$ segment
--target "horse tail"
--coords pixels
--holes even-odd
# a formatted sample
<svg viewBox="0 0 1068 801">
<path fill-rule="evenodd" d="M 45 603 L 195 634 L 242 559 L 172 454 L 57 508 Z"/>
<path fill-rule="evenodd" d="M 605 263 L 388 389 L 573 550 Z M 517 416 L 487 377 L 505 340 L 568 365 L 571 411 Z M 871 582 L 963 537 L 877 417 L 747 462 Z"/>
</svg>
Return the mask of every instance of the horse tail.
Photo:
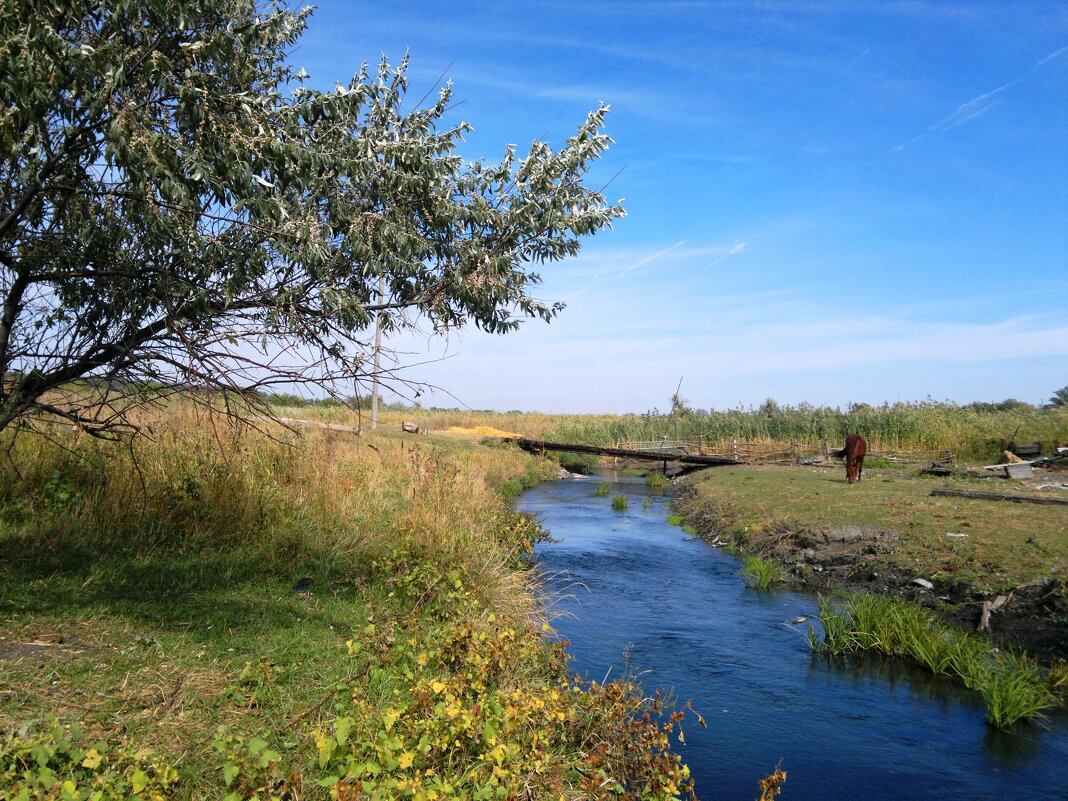
<svg viewBox="0 0 1068 801">
<path fill-rule="evenodd" d="M 839 450 L 831 451 L 830 456 L 837 458 L 842 458 L 846 456 L 846 449 L 841 449 Z"/>
</svg>

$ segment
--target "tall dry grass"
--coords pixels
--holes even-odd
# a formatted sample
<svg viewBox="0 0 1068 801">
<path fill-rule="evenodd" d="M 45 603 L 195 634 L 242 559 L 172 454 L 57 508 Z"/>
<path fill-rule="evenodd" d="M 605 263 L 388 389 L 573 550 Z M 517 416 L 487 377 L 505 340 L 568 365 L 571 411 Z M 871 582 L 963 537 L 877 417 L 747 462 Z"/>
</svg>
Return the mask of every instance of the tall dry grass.
<svg viewBox="0 0 1068 801">
<path fill-rule="evenodd" d="M 58 426 L 46 437 L 24 433 L 8 440 L 0 464 L 0 523 L 11 547 L 42 552 L 124 552 L 134 558 L 158 549 L 194 555 L 210 552 L 239 565 L 252 558 L 262 568 L 287 575 L 299 564 L 339 573 L 402 542 L 466 565 L 490 608 L 522 615 L 533 607 L 523 574 L 512 569 L 517 545 L 499 540 L 509 523 L 505 496 L 548 475 L 549 466 L 513 449 L 487 450 L 462 441 L 442 443 L 385 432 L 372 436 L 314 429 L 296 433 L 267 423 L 260 432 L 178 403 L 167 413 L 146 414 L 139 421 L 147 435 L 118 442 L 104 442 Z"/>
</svg>

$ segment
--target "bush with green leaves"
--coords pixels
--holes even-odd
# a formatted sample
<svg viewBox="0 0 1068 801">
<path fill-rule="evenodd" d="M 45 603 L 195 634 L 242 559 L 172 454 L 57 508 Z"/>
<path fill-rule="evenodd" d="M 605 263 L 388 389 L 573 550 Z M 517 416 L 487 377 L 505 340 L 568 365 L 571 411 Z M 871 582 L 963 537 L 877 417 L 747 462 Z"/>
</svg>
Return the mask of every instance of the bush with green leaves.
<svg viewBox="0 0 1068 801">
<path fill-rule="evenodd" d="M 605 228 L 624 211 L 584 185 L 589 167 L 611 143 L 603 128 L 607 106 L 597 107 L 558 151 L 536 140 L 523 158 L 509 145 L 500 162 L 466 164 L 455 151 L 470 125 L 443 122 L 454 101 L 449 84 L 424 108 L 406 101 L 408 60 L 355 69 L 349 83 L 321 92 L 289 62 L 313 11 L 251 0 L 56 0 L 5 0 L 0 12 L 0 180 L 0 430 L 35 413 L 51 412 L 101 434 L 128 422 L 126 395 L 142 400 L 191 386 L 226 391 L 221 402 L 261 404 L 260 388 L 317 384 L 330 390 L 369 378 L 367 329 L 379 323 L 388 331 L 422 324 L 442 333 L 470 323 L 493 333 L 511 332 L 525 317 L 552 319 L 562 306 L 537 299 L 530 289 L 541 281 L 533 266 L 577 254 L 580 239 Z M 81 378 L 92 392 L 59 399 L 54 391 Z M 299 363 L 287 368 L 273 357 L 282 348 L 301 352 Z"/>
</svg>

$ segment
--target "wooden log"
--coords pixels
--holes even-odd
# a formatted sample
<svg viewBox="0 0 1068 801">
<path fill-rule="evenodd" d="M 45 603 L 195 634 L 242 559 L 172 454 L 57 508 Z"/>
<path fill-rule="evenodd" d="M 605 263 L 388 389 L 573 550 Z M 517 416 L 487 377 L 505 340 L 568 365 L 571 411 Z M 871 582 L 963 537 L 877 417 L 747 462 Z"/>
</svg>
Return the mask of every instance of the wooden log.
<svg viewBox="0 0 1068 801">
<path fill-rule="evenodd" d="M 502 438 L 502 442 L 513 443 L 525 450 L 536 453 L 543 451 L 559 451 L 609 456 L 630 459 L 662 462 L 667 460 L 680 462 L 685 464 L 707 466 L 736 465 L 741 463 L 736 460 L 718 456 L 680 453 L 675 449 L 667 449 L 663 451 L 617 448 L 570 443 L 559 443 L 523 438 Z"/>
<path fill-rule="evenodd" d="M 1061 505 L 1068 506 L 1068 499 L 1058 498 L 1044 498 L 1029 496 L 984 492 L 935 488 L 931 490 L 930 495 L 936 496 L 998 501 L 1007 501 L 1021 503 L 1028 503 L 1044 505 Z"/>
</svg>

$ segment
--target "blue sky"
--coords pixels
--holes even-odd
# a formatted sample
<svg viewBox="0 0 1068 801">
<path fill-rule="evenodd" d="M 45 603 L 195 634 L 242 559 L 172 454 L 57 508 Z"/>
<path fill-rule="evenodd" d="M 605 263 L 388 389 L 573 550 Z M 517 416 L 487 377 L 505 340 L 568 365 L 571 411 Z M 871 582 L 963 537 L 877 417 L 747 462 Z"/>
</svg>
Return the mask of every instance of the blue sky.
<svg viewBox="0 0 1068 801">
<path fill-rule="evenodd" d="M 504 338 L 468 331 L 445 342 L 407 339 L 393 343 L 415 366 L 405 374 L 445 390 L 422 398 L 424 405 L 464 405 L 480 409 L 603 412 L 665 410 L 681 377 L 683 396 L 700 409 L 760 404 L 765 398 L 839 406 L 902 400 L 1045 400 L 1068 380 L 1068 4 L 1061 2 L 679 2 L 350 2 L 322 0 L 293 59 L 323 87 L 348 80 L 361 62 L 410 55 L 413 103 L 446 78 L 455 84 L 455 117 L 474 124 L 462 155 L 497 160 L 509 142 L 524 150 L 535 138 L 559 145 L 600 101 L 612 105 L 606 128 L 616 143 L 590 176 L 612 201 L 622 198 L 629 216 L 585 243 L 580 257 L 544 267 L 537 296 L 568 303 L 553 324 L 532 321 Z"/>
</svg>

